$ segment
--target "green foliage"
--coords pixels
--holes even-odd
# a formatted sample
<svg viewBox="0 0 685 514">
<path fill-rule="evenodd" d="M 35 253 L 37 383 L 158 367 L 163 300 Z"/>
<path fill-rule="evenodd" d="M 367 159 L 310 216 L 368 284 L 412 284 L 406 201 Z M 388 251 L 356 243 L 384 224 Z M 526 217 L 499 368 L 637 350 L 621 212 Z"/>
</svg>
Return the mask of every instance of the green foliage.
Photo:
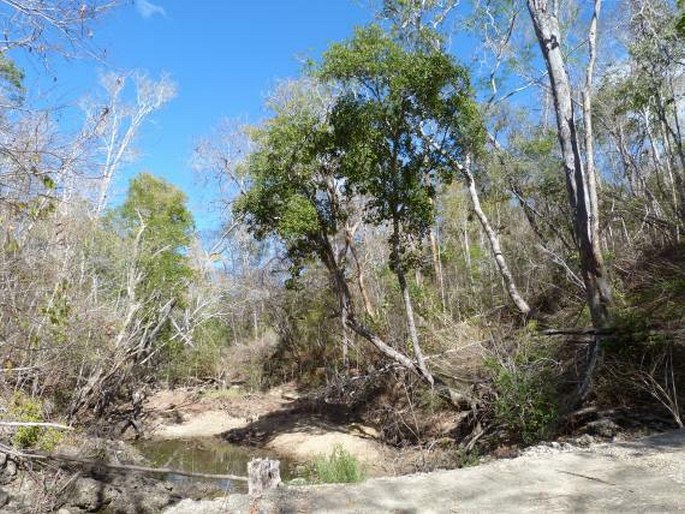
<svg viewBox="0 0 685 514">
<path fill-rule="evenodd" d="M 187 345 L 180 341 L 168 342 L 165 346 L 164 351 L 167 363 L 161 374 L 171 384 L 182 384 L 192 380 L 202 380 L 215 378 L 220 376 L 225 363 L 221 355 L 229 336 L 227 326 L 221 320 L 210 320 L 194 330 L 192 334 L 193 345 Z"/>
<path fill-rule="evenodd" d="M 127 197 L 119 212 L 129 238 L 136 238 L 142 229 L 141 246 L 139 261 L 145 275 L 139 296 L 150 297 L 161 292 L 168 295 L 180 296 L 192 274 L 183 251 L 191 241 L 191 234 L 194 227 L 192 216 L 186 205 L 187 199 L 185 194 L 165 180 L 143 172 L 131 181 Z"/>
<path fill-rule="evenodd" d="M 342 445 L 336 444 L 331 452 L 328 456 L 320 456 L 314 463 L 311 470 L 311 480 L 317 483 L 327 484 L 338 483 L 356 483 L 364 480 L 365 475 L 356 457 L 343 448 Z"/>
<path fill-rule="evenodd" d="M 16 392 L 11 400 L 7 415 L 11 420 L 22 422 L 43 422 L 43 410 L 40 401 L 18 392 Z M 20 448 L 25 448 L 34 446 L 38 440 L 42 430 L 40 427 L 19 427 L 16 431 L 13 440 L 14 445 Z"/>
<path fill-rule="evenodd" d="M 339 323 L 331 323 L 331 313 L 335 308 L 334 297 L 325 285 L 325 278 L 312 271 L 308 271 L 297 282 L 299 287 L 288 290 L 283 297 L 282 311 L 273 314 L 273 321 L 277 327 L 278 341 L 274 356 L 264 365 L 265 379 L 272 383 L 277 383 L 294 379 L 303 387 L 318 387 L 324 384 L 330 372 L 340 365 L 341 354 L 339 345 L 340 335 Z"/>
<path fill-rule="evenodd" d="M 298 84 L 291 85 L 291 90 L 281 93 L 287 98 L 272 102 L 271 107 L 275 115 L 262 126 L 251 130 L 250 135 L 257 148 L 248 158 L 244 168 L 252 187 L 237 200 L 234 207 L 236 213 L 244 217 L 251 232 L 259 239 L 275 236 L 284 243 L 291 259 L 297 263 L 317 253 L 321 247 L 322 233 L 335 233 L 340 222 L 346 217 L 334 198 L 335 158 L 330 149 L 331 136 L 329 128 L 321 113 L 323 108 L 313 94 L 307 95 L 308 85 Z"/>
<path fill-rule="evenodd" d="M 551 435 L 558 416 L 557 397 L 557 375 L 554 362 L 551 358 L 550 349 L 534 339 L 527 338 L 510 354 L 486 359 L 485 364 L 490 374 L 497 395 L 493 403 L 494 415 L 497 422 L 507 429 L 510 435 L 528 445 Z"/>
<path fill-rule="evenodd" d="M 409 288 L 410 294 L 414 302 L 415 311 L 423 318 L 432 322 L 438 322 L 439 318 L 442 313 L 440 295 L 439 290 L 429 281 L 423 281 L 420 283 L 413 279 L 409 280 Z M 426 273 L 430 273 L 433 271 L 431 267 Z"/>
<path fill-rule="evenodd" d="M 480 463 L 480 458 L 477 452 L 473 450 L 467 451 L 463 448 L 458 448 L 456 454 L 457 468 L 473 467 Z"/>
<path fill-rule="evenodd" d="M 53 428 L 46 428 L 34 426 L 23 426 L 17 428 L 13 438 L 13 443 L 15 447 L 22 448 L 32 448 L 36 447 L 46 451 L 53 449 L 62 440 L 62 434 Z M 38 399 L 30 397 L 20 392 L 15 392 L 10 401 L 7 411 L 6 416 L 9 420 L 19 422 L 45 422 L 42 402 Z"/>
<path fill-rule="evenodd" d="M 285 240 L 292 240 L 306 234 L 314 234 L 319 227 L 316 208 L 313 203 L 308 199 L 301 195 L 296 194 L 288 198 L 282 217 L 279 223 L 279 232 Z"/>
<path fill-rule="evenodd" d="M 456 64 L 450 56 L 441 51 L 430 49 L 407 50 L 376 26 L 358 29 L 350 41 L 332 45 L 325 54 L 319 73 L 323 79 L 340 82 L 346 88 L 334 107 L 331 120 L 335 135 L 335 143 L 342 155 L 340 169 L 351 189 L 369 198 L 366 207 L 367 220 L 378 225 L 392 221 L 394 249 L 390 260 L 393 267 L 411 267 L 411 246 L 424 236 L 434 220 L 434 197 L 439 184 L 451 180 L 454 171 L 449 159 L 458 159 L 468 152 L 477 152 L 482 141 L 482 123 L 472 95 L 467 70 Z M 426 138 L 440 139 L 442 149 L 426 142 Z"/>
<path fill-rule="evenodd" d="M 685 37 L 685 0 L 678 0 L 677 2 L 678 12 L 676 20 L 676 30 L 679 37 Z"/>
<path fill-rule="evenodd" d="M 24 84 L 24 72 L 10 59 L 6 55 L 2 54 L 0 57 L 0 78 L 8 87 L 6 88 L 8 93 L 11 98 L 18 102 L 20 102 L 25 91 Z"/>
</svg>

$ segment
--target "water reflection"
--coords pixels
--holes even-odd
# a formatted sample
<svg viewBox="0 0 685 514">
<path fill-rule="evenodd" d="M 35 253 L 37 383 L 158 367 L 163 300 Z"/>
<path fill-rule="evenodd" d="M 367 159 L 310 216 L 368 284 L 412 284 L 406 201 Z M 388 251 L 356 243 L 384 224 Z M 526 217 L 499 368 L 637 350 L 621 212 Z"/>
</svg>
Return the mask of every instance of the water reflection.
<svg viewBox="0 0 685 514">
<path fill-rule="evenodd" d="M 255 457 L 268 457 L 275 458 L 274 454 L 269 454 L 261 450 L 234 445 L 213 437 L 140 442 L 137 446 L 143 455 L 149 460 L 150 464 L 156 467 L 166 467 L 183 471 L 200 473 L 246 475 L 248 461 Z M 167 480 L 177 484 L 202 481 L 210 482 L 228 492 L 246 493 L 247 489 L 246 483 L 228 480 L 213 480 L 172 474 L 165 476 Z M 291 463 L 286 460 L 278 458 L 281 462 L 281 478 L 287 481 L 290 477 L 289 469 Z"/>
</svg>

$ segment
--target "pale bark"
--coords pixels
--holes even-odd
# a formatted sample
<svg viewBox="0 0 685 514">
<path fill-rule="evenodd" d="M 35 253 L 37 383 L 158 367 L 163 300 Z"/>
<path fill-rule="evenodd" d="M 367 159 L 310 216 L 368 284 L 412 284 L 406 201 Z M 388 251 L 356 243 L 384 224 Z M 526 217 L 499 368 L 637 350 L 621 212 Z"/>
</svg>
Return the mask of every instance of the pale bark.
<svg viewBox="0 0 685 514">
<path fill-rule="evenodd" d="M 446 294 L 443 275 L 439 244 L 435 225 L 430 227 L 428 235 L 432 262 L 435 277 L 439 290 L 442 311 L 446 311 Z M 426 172 L 424 176 L 424 179 L 427 189 L 430 189 L 430 174 Z M 428 195 L 430 204 L 434 210 L 435 203 L 429 191 Z"/>
<path fill-rule="evenodd" d="M 578 130 L 575 117 L 571 88 L 561 47 L 561 33 L 558 19 L 549 7 L 547 0 L 528 0 L 528 7 L 549 75 L 557 121 L 557 130 L 563 158 L 569 202 L 574 215 L 574 229 L 579 252 L 584 281 L 593 324 L 597 328 L 603 328 L 609 324 L 609 312 L 611 304 L 611 294 L 604 264 L 599 245 L 598 230 L 598 210 L 593 198 L 596 185 L 594 173 L 588 174 L 582 158 L 578 140 Z"/>
<path fill-rule="evenodd" d="M 345 236 L 347 245 L 353 258 L 355 264 L 357 275 L 357 282 L 365 312 L 368 316 L 373 317 L 375 314 L 367 289 L 364 276 L 364 272 L 354 240 L 354 232 L 357 227 L 352 227 L 346 226 L 346 231 Z"/>
<path fill-rule="evenodd" d="M 493 256 L 505 285 L 508 294 L 513 302 L 521 313 L 525 316 L 531 315 L 531 308 L 519 292 L 512 274 L 503 255 L 498 235 L 489 222 L 489 220 L 481 206 L 478 193 L 472 173 L 470 169 L 470 163 L 468 159 L 461 170 L 464 176 L 472 203 L 474 211 L 480 223 L 488 238 Z"/>
<path fill-rule="evenodd" d="M 394 268 L 403 302 L 405 311 L 405 316 L 410 339 L 417 365 L 422 374 L 427 380 L 432 387 L 433 385 L 433 378 L 427 367 L 425 357 L 421 348 L 417 329 L 415 321 L 415 316 L 404 269 L 401 259 L 400 237 L 399 230 L 399 222 L 396 218 L 393 222 L 392 249 L 391 259 L 394 263 Z"/>
<path fill-rule="evenodd" d="M 473 207 L 480 224 L 487 236 L 494 260 L 495 260 L 499 273 L 503 280 L 508 294 L 513 303 L 522 314 L 527 317 L 531 315 L 531 308 L 519 292 L 512 274 L 509 268 L 503 253 L 497 232 L 494 230 L 481 206 L 477 189 L 471 168 L 470 158 L 467 157 L 464 164 L 457 161 L 429 136 L 423 133 L 423 136 L 427 143 L 440 152 L 447 161 L 464 177 Z M 470 267 L 468 261 L 466 267 Z M 465 231 L 465 238 L 468 236 Z"/>
<path fill-rule="evenodd" d="M 87 107 L 89 128 L 100 140 L 100 150 L 103 160 L 99 164 L 100 172 L 97 197 L 93 217 L 98 217 L 106 207 L 112 181 L 115 175 L 125 161 L 133 142 L 143 123 L 152 113 L 160 108 L 176 95 L 176 85 L 169 79 L 163 76 L 157 83 L 142 75 L 134 75 L 133 80 L 136 92 L 136 104 L 132 106 L 125 105 L 122 98 L 129 76 L 113 74 L 104 75 L 101 81 L 109 97 L 105 107 L 95 104 Z"/>
<path fill-rule="evenodd" d="M 249 461 L 247 468 L 248 472 L 248 492 L 250 496 L 259 496 L 264 492 L 277 487 L 281 484 L 280 471 L 280 462 L 277 460 L 256 458 Z"/>
<path fill-rule="evenodd" d="M 429 241 L 434 272 L 438 285 L 441 302 L 441 306 L 443 313 L 446 309 L 446 295 L 442 265 L 438 240 L 435 228 L 431 227 L 429 234 Z"/>
<path fill-rule="evenodd" d="M 596 59 L 596 47 L 597 25 L 598 19 L 601 9 L 601 4 L 602 0 L 595 0 L 593 14 L 588 35 L 589 59 L 586 71 L 586 79 L 582 94 L 583 119 L 585 142 L 586 170 L 591 209 L 592 214 L 590 224 L 590 229 L 593 239 L 597 240 L 599 237 L 599 226 L 597 184 L 597 178 L 594 161 L 594 137 L 592 123 L 592 89 L 594 70 Z"/>
<path fill-rule="evenodd" d="M 380 352 L 394 361 L 432 386 L 435 380 L 430 373 L 427 374 L 419 368 L 416 362 L 404 354 L 396 350 L 363 324 L 356 319 L 353 303 L 352 296 L 343 272 L 337 261 L 329 240 L 324 234 L 319 239 L 320 248 L 319 255 L 329 273 L 335 293 L 338 299 L 341 319 L 351 330 L 369 342 Z"/>
</svg>

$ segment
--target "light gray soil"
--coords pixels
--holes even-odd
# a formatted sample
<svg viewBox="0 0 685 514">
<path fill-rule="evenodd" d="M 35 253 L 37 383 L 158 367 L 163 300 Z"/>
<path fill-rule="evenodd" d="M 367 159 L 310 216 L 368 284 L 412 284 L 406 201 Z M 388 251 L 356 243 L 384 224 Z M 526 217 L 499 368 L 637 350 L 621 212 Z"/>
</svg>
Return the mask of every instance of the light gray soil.
<svg viewBox="0 0 685 514">
<path fill-rule="evenodd" d="M 560 445 L 536 447 L 514 459 L 494 461 L 477 467 L 392 478 L 372 479 L 358 485 L 283 487 L 257 500 L 239 494 L 216 500 L 196 502 L 186 500 L 166 510 L 167 514 L 208 514 L 233 512 L 374 513 L 524 512 L 685 512 L 685 430 L 646 438 L 638 441 L 597 444 L 582 448 Z"/>
</svg>

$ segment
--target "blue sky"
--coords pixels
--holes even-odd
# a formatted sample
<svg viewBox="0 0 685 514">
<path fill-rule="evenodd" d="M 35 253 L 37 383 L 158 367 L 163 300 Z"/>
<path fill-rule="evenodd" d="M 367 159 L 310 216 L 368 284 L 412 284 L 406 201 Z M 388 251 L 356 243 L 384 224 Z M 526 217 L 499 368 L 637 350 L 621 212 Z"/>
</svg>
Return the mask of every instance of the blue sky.
<svg viewBox="0 0 685 514">
<path fill-rule="evenodd" d="M 27 86 L 41 95 L 47 93 L 47 101 L 67 104 L 97 87 L 98 75 L 109 68 L 117 70 L 145 69 L 154 77 L 165 71 L 178 84 L 178 96 L 160 111 L 154 114 L 141 133 L 136 146 L 141 152 L 139 159 L 121 174 L 115 187 L 120 196 L 125 191 L 128 179 L 137 172 L 145 170 L 164 177 L 179 186 L 188 194 L 198 227 L 203 230 L 217 226 L 218 222 L 207 207 L 209 194 L 197 185 L 189 163 L 194 145 L 200 137 L 209 135 L 222 118 L 240 119 L 255 122 L 264 117 L 263 103 L 265 96 L 278 80 L 296 76 L 300 70 L 303 57 L 318 57 L 330 43 L 349 37 L 354 27 L 371 21 L 373 13 L 367 0 L 263 0 L 259 1 L 229 0 L 136 0 L 127 2 L 97 23 L 94 28 L 94 42 L 107 52 L 106 65 L 91 61 L 55 61 L 47 71 L 35 62 L 24 64 L 27 75 Z"/>
</svg>

